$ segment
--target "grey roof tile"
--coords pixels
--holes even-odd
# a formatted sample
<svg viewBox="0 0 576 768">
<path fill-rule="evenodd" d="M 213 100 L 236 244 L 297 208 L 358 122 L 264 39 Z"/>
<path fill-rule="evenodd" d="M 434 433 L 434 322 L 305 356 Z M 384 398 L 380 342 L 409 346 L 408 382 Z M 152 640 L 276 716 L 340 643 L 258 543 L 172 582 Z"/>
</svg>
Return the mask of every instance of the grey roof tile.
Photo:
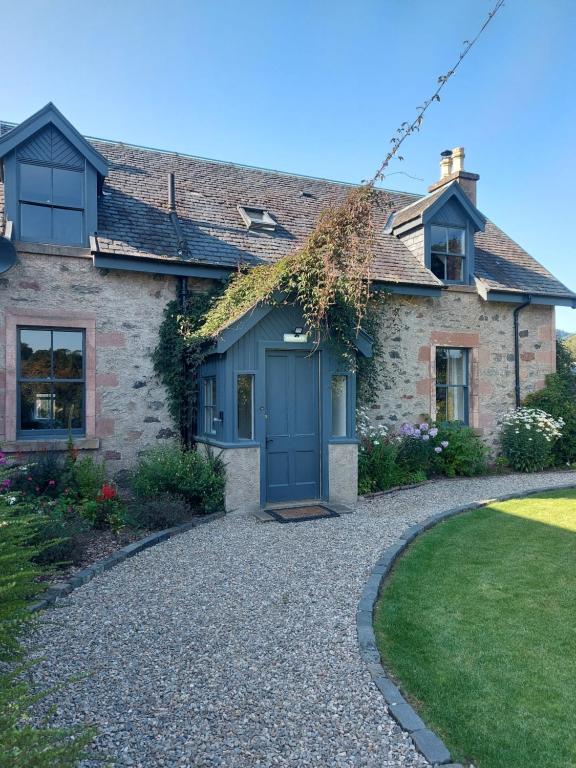
<svg viewBox="0 0 576 768">
<path fill-rule="evenodd" d="M 177 244 L 167 205 L 167 181 L 169 172 L 175 173 L 177 210 L 192 261 L 209 265 L 233 267 L 275 261 L 289 254 L 304 241 L 325 207 L 343 199 L 350 185 L 326 180 L 294 175 L 107 141 L 88 139 L 109 162 L 109 172 L 99 204 L 98 241 L 100 250 L 107 253 L 138 256 L 154 259 L 178 259 Z M 398 238 L 384 231 L 391 212 L 396 212 L 395 221 L 410 220 L 435 199 L 435 193 L 422 198 L 413 194 L 380 190 L 374 213 L 377 235 L 374 247 L 373 279 L 437 287 L 441 283 Z M 485 233 L 477 234 L 477 275 L 488 287 L 503 290 L 573 295 L 543 267 L 489 221 Z M 268 210 L 279 224 L 275 232 L 248 231 L 241 218 L 236 205 L 262 207 Z M 12 124 L 0 123 L 0 135 L 12 128 Z M 0 210 L 3 211 L 3 187 L 0 183 Z"/>
</svg>

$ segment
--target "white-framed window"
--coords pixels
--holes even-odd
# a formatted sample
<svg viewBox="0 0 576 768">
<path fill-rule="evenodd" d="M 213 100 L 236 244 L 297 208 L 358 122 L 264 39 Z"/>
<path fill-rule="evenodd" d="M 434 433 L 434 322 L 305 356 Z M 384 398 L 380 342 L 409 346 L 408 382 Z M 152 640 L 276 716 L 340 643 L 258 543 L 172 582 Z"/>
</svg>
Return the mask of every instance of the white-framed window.
<svg viewBox="0 0 576 768">
<path fill-rule="evenodd" d="M 204 426 L 204 434 L 215 434 L 216 432 L 215 426 L 216 412 L 216 377 L 212 377 L 203 378 L 203 404 Z"/>
<path fill-rule="evenodd" d="M 450 283 L 461 283 L 465 281 L 466 271 L 466 236 L 465 229 L 454 227 L 431 225 L 430 232 L 431 272 L 442 281 Z"/>
<path fill-rule="evenodd" d="M 250 440 L 254 438 L 254 375 L 249 373 L 241 373 L 237 375 L 236 384 L 237 412 L 237 433 L 238 439 L 245 439 Z"/>
</svg>

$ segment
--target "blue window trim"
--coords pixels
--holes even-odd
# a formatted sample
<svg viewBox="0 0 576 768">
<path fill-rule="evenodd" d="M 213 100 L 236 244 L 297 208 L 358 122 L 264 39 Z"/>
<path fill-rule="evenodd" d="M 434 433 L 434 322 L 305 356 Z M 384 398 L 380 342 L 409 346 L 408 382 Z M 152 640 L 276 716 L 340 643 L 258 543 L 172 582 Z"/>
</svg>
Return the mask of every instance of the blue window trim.
<svg viewBox="0 0 576 768">
<path fill-rule="evenodd" d="M 18 325 L 16 330 L 17 336 L 16 381 L 17 424 L 16 439 L 41 440 L 56 437 L 61 438 L 70 435 L 80 437 L 86 437 L 86 328 L 76 328 L 55 326 Z M 82 334 L 82 379 L 56 379 L 52 376 L 48 379 L 44 377 L 22 380 L 21 375 L 20 340 L 20 333 L 23 330 L 64 331 L 78 332 Z M 83 387 L 82 396 L 82 428 L 68 429 L 25 430 L 21 429 L 21 401 L 20 388 L 22 383 L 36 383 L 48 383 L 56 382 L 61 383 L 81 383 Z"/>
<path fill-rule="evenodd" d="M 49 244 L 82 247 L 87 245 L 86 219 L 86 212 L 88 195 L 87 184 L 87 172 L 85 159 L 82 168 L 75 168 L 55 163 L 48 163 L 27 159 L 17 159 L 16 166 L 17 210 L 17 232 L 19 240 L 23 242 L 44 242 Z M 82 174 L 82 194 L 83 206 L 75 206 L 40 202 L 26 199 L 22 196 L 21 183 L 21 169 L 23 165 L 29 165 L 49 168 L 53 171 L 55 169 L 67 170 Z M 77 243 L 62 243 L 52 237 L 39 241 L 34 238 L 22 236 L 22 204 L 30 205 L 50 210 L 52 218 L 54 210 L 67 210 L 81 212 L 82 218 L 81 241 Z"/>
<path fill-rule="evenodd" d="M 458 230 L 464 233 L 464 250 L 463 254 L 439 254 L 448 258 L 451 256 L 460 256 L 462 259 L 462 280 L 452 280 L 440 278 L 439 276 L 435 275 L 438 279 L 442 280 L 443 284 L 448 285 L 459 285 L 468 284 L 470 279 L 469 256 L 469 228 L 467 225 L 438 223 L 431 221 L 427 228 L 429 240 L 427 251 L 427 257 L 429 261 L 428 267 L 432 272 L 432 252 L 431 231 L 432 227 L 440 228 L 446 230 L 451 229 Z"/>
<path fill-rule="evenodd" d="M 464 361 L 465 383 L 461 385 L 437 384 L 437 375 L 436 373 L 435 390 L 435 405 L 437 414 L 437 395 L 438 389 L 462 389 L 464 394 L 464 419 L 461 423 L 469 427 L 470 393 L 470 348 L 442 345 L 437 345 L 435 348 L 435 356 L 440 349 L 458 349 L 464 352 Z M 456 423 L 447 421 L 441 423 Z"/>
</svg>

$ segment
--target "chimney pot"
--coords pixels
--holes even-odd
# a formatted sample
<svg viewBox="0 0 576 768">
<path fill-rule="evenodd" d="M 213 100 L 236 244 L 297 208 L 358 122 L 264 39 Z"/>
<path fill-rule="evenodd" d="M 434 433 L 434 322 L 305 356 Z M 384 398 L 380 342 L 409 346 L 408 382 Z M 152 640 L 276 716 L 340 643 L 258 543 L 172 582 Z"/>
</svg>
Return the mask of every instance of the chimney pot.
<svg viewBox="0 0 576 768">
<path fill-rule="evenodd" d="M 457 147 L 452 150 L 452 172 L 456 173 L 464 170 L 464 162 L 465 154 L 464 147 Z"/>
<path fill-rule="evenodd" d="M 452 181 L 457 181 L 473 204 L 476 205 L 476 185 L 479 178 L 478 174 L 471 173 L 464 170 L 464 160 L 465 156 L 464 147 L 455 147 L 454 149 L 441 151 L 440 172 L 440 179 L 428 188 L 429 193 L 434 192 Z"/>
</svg>

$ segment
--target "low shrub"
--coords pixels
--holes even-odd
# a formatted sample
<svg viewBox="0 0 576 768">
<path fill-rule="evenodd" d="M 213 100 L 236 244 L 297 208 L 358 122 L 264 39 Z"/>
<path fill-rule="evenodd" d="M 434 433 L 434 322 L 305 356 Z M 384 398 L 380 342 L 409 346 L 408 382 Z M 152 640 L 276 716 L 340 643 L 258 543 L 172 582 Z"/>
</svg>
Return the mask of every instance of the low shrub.
<svg viewBox="0 0 576 768">
<path fill-rule="evenodd" d="M 154 498 L 135 500 L 128 505 L 127 518 L 129 524 L 135 527 L 154 530 L 172 527 L 188 520 L 191 516 L 191 509 L 189 504 L 183 496 L 170 493 L 164 493 Z"/>
<path fill-rule="evenodd" d="M 520 408 L 506 415 L 502 420 L 502 428 L 500 438 L 502 452 L 511 467 L 517 471 L 528 472 L 540 471 L 553 463 L 552 451 L 554 443 L 562 435 L 563 420 L 554 418 L 546 412 L 538 409 L 528 408 Z"/>
<path fill-rule="evenodd" d="M 93 528 L 102 530 L 110 527 L 113 531 L 118 531 L 125 523 L 125 505 L 122 499 L 118 495 L 117 491 L 114 485 L 105 482 L 98 490 L 95 498 L 90 498 L 82 499 L 77 506 L 79 513 Z"/>
<path fill-rule="evenodd" d="M 225 467 L 222 460 L 210 454 L 205 456 L 196 451 L 186 451 L 176 446 L 154 448 L 140 459 L 132 479 L 132 487 L 137 499 L 153 499 L 166 494 L 179 495 L 185 499 L 194 513 L 207 514 L 222 509 L 224 505 Z"/>
<path fill-rule="evenodd" d="M 488 455 L 488 449 L 474 429 L 458 422 L 453 422 L 436 425 L 438 429 L 437 438 L 443 448 L 442 452 L 435 453 L 434 464 L 434 472 L 448 477 L 461 476 L 473 476 L 483 474 L 488 471 L 487 459 Z"/>
<path fill-rule="evenodd" d="M 73 460 L 69 460 L 67 468 L 65 481 L 68 489 L 74 491 L 83 499 L 96 499 L 106 482 L 105 467 L 103 463 L 97 464 L 90 455 L 79 459 Z"/>
<path fill-rule="evenodd" d="M 54 453 L 45 453 L 39 455 L 36 459 L 25 464 L 15 467 L 8 478 L 10 491 L 16 491 L 27 497 L 40 497 L 57 498 L 64 489 L 64 461 Z"/>
<path fill-rule="evenodd" d="M 399 444 L 398 457 L 398 463 L 411 472 L 422 472 L 427 477 L 435 473 L 438 463 L 438 458 L 448 446 L 448 441 L 441 439 L 439 428 L 433 423 L 424 422 L 416 425 L 403 424 L 396 438 Z"/>
<path fill-rule="evenodd" d="M 543 389 L 529 395 L 525 399 L 524 403 L 526 407 L 539 409 L 548 413 L 556 419 L 562 419 L 564 423 L 561 436 L 554 442 L 552 450 L 553 463 L 559 465 L 571 464 L 576 462 L 576 376 L 573 371 L 576 364 L 576 356 L 561 342 L 557 342 L 556 373 L 547 376 L 546 385 Z"/>
<path fill-rule="evenodd" d="M 376 425 L 371 423 L 366 407 L 360 407 L 357 411 L 357 430 L 360 441 L 358 464 L 358 490 L 360 494 L 382 491 L 394 487 L 421 482 L 427 478 L 421 470 L 406 466 L 399 459 L 401 446 L 397 438 L 389 438 L 387 426 L 380 424 Z"/>
</svg>

